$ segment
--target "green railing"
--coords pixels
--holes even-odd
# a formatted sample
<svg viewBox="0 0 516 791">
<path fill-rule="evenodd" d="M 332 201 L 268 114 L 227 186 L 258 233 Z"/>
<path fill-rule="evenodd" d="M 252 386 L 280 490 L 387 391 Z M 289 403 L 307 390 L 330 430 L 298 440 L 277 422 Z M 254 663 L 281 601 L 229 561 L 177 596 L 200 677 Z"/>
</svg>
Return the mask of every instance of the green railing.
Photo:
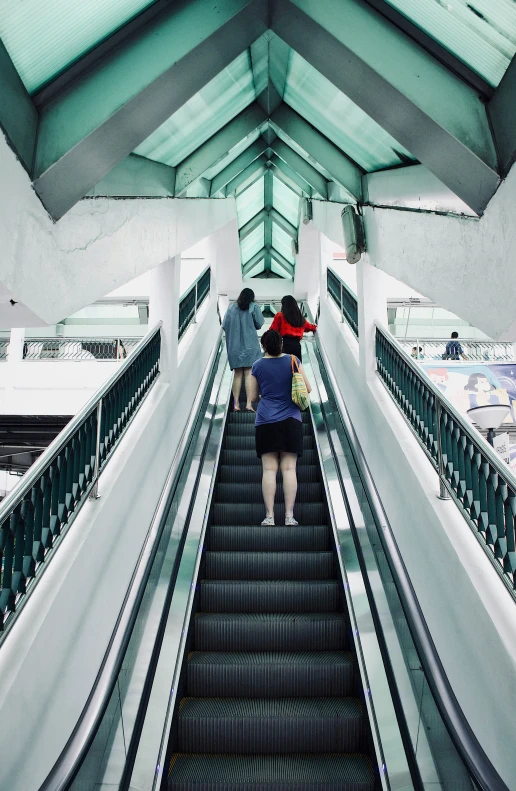
<svg viewBox="0 0 516 791">
<path fill-rule="evenodd" d="M 356 337 L 358 338 L 359 333 L 358 326 L 358 305 L 356 297 L 342 280 L 329 268 L 327 271 L 327 288 L 328 294 L 335 302 L 341 314 L 342 320 L 346 320 Z"/>
<path fill-rule="evenodd" d="M 516 560 L 515 539 L 516 517 L 516 478 L 508 467 L 485 441 L 441 395 L 439 391 L 390 335 L 383 328 L 376 326 L 376 355 L 378 372 L 439 473 L 441 491 L 440 496 L 444 499 L 451 495 L 504 580 L 513 592 L 516 588 Z"/>
<path fill-rule="evenodd" d="M 70 422 L 26 473 L 12 492 L 7 495 L 0 505 L 0 630 L 11 624 L 26 598 L 26 594 L 48 564 L 49 554 L 70 525 L 88 496 L 97 496 L 98 477 L 159 372 L 161 334 L 160 325 L 147 335 L 96 394 Z"/>
<path fill-rule="evenodd" d="M 180 301 L 179 310 L 178 337 L 180 339 L 190 324 L 196 321 L 196 317 L 197 311 L 204 300 L 209 295 L 211 283 L 211 271 L 209 266 L 183 296 Z"/>
</svg>

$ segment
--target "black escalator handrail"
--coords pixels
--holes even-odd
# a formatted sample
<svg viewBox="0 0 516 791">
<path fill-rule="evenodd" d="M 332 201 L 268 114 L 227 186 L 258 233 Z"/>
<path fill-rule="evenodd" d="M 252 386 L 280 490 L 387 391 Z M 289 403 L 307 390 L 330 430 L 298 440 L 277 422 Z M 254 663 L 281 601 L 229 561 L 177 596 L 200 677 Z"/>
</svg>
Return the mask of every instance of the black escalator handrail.
<svg viewBox="0 0 516 791">
<path fill-rule="evenodd" d="M 489 759 L 464 715 L 446 674 L 419 603 L 367 463 L 325 352 L 317 337 L 316 342 L 331 384 L 341 419 L 345 428 L 369 503 L 376 522 L 385 553 L 420 660 L 436 703 L 451 738 L 463 762 L 482 791 L 510 791 Z"/>
<path fill-rule="evenodd" d="M 38 791 L 67 791 L 82 763 L 101 723 L 119 674 L 158 547 L 171 498 L 178 482 L 204 393 L 216 363 L 222 335 L 220 328 L 192 407 L 191 413 L 182 435 L 135 568 L 107 649 L 90 694 L 78 721 L 66 745 L 46 779 Z"/>
</svg>

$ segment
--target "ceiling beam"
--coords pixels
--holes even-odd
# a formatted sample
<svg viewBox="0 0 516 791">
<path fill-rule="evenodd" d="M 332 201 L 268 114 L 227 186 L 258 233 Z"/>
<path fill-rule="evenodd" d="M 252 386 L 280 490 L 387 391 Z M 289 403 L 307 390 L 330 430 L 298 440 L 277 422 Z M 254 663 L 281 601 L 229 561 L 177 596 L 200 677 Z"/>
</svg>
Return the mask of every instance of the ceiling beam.
<svg viewBox="0 0 516 791">
<path fill-rule="evenodd" d="M 245 185 L 244 191 L 261 178 L 267 169 L 267 158 L 263 155 L 255 160 L 249 165 L 230 182 L 228 184 L 226 188 L 226 197 L 228 197 L 235 194 L 235 192 Z"/>
<path fill-rule="evenodd" d="M 293 239 L 298 239 L 298 229 L 287 220 L 280 212 L 273 208 L 270 213 L 272 222 L 276 223 L 279 227 L 283 230 Z"/>
<path fill-rule="evenodd" d="M 112 170 L 97 184 L 89 191 L 88 195 L 97 196 L 130 197 L 174 197 L 175 183 L 175 169 L 163 164 L 137 155 L 131 154 Z"/>
<path fill-rule="evenodd" d="M 502 175 L 506 176 L 510 168 L 516 159 L 516 55 L 512 60 L 506 72 L 488 105 L 488 110 L 498 150 Z"/>
<path fill-rule="evenodd" d="M 243 171 L 249 165 L 256 160 L 259 156 L 263 154 L 266 149 L 266 145 L 260 138 L 253 143 L 212 179 L 211 196 L 224 189 L 228 183 Z"/>
<path fill-rule="evenodd" d="M 359 203 L 362 198 L 362 181 L 363 171 L 336 146 L 293 110 L 284 103 L 271 115 L 271 122 L 291 138 L 303 149 L 339 184 Z"/>
<path fill-rule="evenodd" d="M 285 88 L 290 49 L 285 43 L 271 32 L 267 32 L 251 45 L 250 51 L 253 74 L 257 94 L 257 101 L 263 109 L 269 115 L 282 103 Z"/>
<path fill-rule="evenodd" d="M 228 151 L 247 137 L 253 135 L 258 127 L 268 120 L 261 107 L 257 103 L 253 103 L 216 133 L 177 166 L 176 171 L 176 179 L 175 194 L 179 198 L 190 185 L 199 178 L 209 169 L 215 165 L 227 155 Z"/>
<path fill-rule="evenodd" d="M 0 41 L 0 80 L 1 90 L 0 113 L 0 126 L 4 131 L 10 143 L 21 161 L 28 172 L 32 173 L 38 118 L 38 114 L 26 89 L 10 57 L 1 40 Z"/>
<path fill-rule="evenodd" d="M 244 263 L 242 267 L 242 271 L 244 276 L 256 266 L 261 260 L 265 258 L 267 252 L 264 246 L 258 253 L 257 253 L 248 261 Z"/>
<path fill-rule="evenodd" d="M 260 211 L 239 229 L 239 239 L 241 243 L 248 236 L 258 227 L 265 222 L 267 216 L 267 212 L 263 209 Z"/>
<path fill-rule="evenodd" d="M 62 216 L 115 166 L 127 156 L 175 112 L 248 47 L 267 29 L 268 0 L 179 0 L 172 4 L 167 17 L 145 27 L 138 39 L 126 41 L 44 107 L 40 120 L 36 158 L 36 180 L 34 186 L 43 203 L 54 218 Z"/>
<path fill-rule="evenodd" d="M 497 159 L 485 108 L 477 93 L 373 9 L 358 0 L 329 0 L 324 3 L 315 4 L 309 0 L 276 0 L 272 7 L 271 28 L 307 61 L 379 124 L 469 206 L 481 214 L 498 186 Z"/>
<path fill-rule="evenodd" d="M 283 268 L 287 273 L 290 277 L 294 277 L 295 266 L 282 256 L 276 249 L 272 247 L 270 251 L 271 255 L 279 266 Z"/>
<path fill-rule="evenodd" d="M 273 175 L 270 169 L 265 173 L 264 182 L 264 205 L 266 213 L 266 219 L 264 225 L 264 246 L 268 251 L 272 246 L 272 220 L 270 214 L 273 207 Z M 265 267 L 266 271 L 270 271 L 270 256 L 267 256 L 265 263 Z"/>
<path fill-rule="evenodd" d="M 275 154 L 270 159 L 270 161 L 274 168 L 274 175 L 282 181 L 285 185 L 298 194 L 310 197 L 312 196 L 312 187 L 294 170 Z"/>
<path fill-rule="evenodd" d="M 325 200 L 328 198 L 327 181 L 315 168 L 283 141 L 278 138 L 273 144 L 272 147 L 276 154 L 294 171 L 302 177 L 312 188 L 316 192 Z"/>
</svg>

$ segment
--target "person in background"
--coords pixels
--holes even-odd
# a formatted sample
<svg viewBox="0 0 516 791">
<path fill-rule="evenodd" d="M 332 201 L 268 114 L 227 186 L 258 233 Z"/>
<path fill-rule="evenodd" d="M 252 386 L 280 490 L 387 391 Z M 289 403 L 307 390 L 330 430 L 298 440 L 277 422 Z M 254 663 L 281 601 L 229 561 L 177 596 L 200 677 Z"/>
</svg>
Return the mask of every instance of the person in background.
<svg viewBox="0 0 516 791">
<path fill-rule="evenodd" d="M 301 340 L 304 333 L 310 331 L 315 332 L 317 328 L 316 325 L 310 323 L 304 318 L 296 301 L 291 295 L 287 295 L 282 298 L 281 305 L 281 311 L 276 314 L 271 325 L 270 329 L 278 332 L 283 337 L 283 352 L 286 354 L 294 354 L 300 361 L 302 360 L 301 347 Z"/>
<path fill-rule="evenodd" d="M 232 392 L 235 411 L 240 411 L 239 400 L 243 379 L 246 396 L 246 411 L 253 412 L 252 400 L 249 394 L 248 382 L 252 365 L 262 356 L 257 334 L 257 330 L 261 328 L 264 322 L 263 316 L 259 307 L 254 301 L 254 292 L 248 288 L 244 288 L 240 294 L 237 301 L 229 306 L 221 324 L 226 336 L 226 344 L 229 364 L 234 373 Z"/>
<path fill-rule="evenodd" d="M 282 339 L 279 333 L 271 329 L 262 335 L 261 342 L 265 353 L 263 358 L 254 363 L 249 381 L 249 391 L 251 400 L 256 401 L 261 392 L 255 423 L 256 429 L 256 451 L 262 462 L 262 489 L 266 512 L 262 525 L 267 526 L 274 526 L 274 505 L 278 465 L 282 472 L 285 503 L 285 525 L 294 526 L 298 524 L 294 517 L 293 512 L 297 489 L 296 463 L 298 457 L 302 456 L 303 448 L 302 420 L 300 410 L 292 400 L 292 361 L 291 356 L 282 352 Z M 312 389 L 301 364 L 299 370 L 304 379 L 308 392 Z"/>
<path fill-rule="evenodd" d="M 424 359 L 423 351 L 422 347 L 419 346 L 419 352 L 418 354 L 418 350 L 416 346 L 415 345 L 412 349 L 411 353 L 411 357 L 415 359 Z"/>
<path fill-rule="evenodd" d="M 447 343 L 445 353 L 445 359 L 459 360 L 460 355 L 464 360 L 468 359 L 464 352 L 462 347 L 458 339 L 458 332 L 455 331 L 451 333 L 451 340 Z"/>
</svg>

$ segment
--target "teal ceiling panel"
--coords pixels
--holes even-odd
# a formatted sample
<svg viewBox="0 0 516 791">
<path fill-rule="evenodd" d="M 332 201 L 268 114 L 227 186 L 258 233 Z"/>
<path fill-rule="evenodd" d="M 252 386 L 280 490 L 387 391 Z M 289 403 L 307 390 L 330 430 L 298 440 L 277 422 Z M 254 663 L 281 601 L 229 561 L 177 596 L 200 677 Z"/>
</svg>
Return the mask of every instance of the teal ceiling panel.
<svg viewBox="0 0 516 791">
<path fill-rule="evenodd" d="M 415 161 L 413 157 L 378 124 L 298 54 L 292 50 L 284 97 L 285 102 L 323 134 L 366 171 L 370 172 Z"/>
<path fill-rule="evenodd" d="M 264 271 L 265 266 L 265 262 L 263 258 L 246 274 L 246 278 L 251 278 L 256 276 L 260 274 Z"/>
<path fill-rule="evenodd" d="M 274 177 L 273 180 L 273 205 L 275 209 L 293 225 L 297 227 L 299 220 L 300 197 L 281 181 Z"/>
<path fill-rule="evenodd" d="M 264 224 L 262 223 L 243 240 L 240 244 L 242 264 L 244 264 L 256 255 L 264 246 Z"/>
<path fill-rule="evenodd" d="M 272 223 L 272 245 L 278 253 L 291 263 L 294 264 L 294 258 L 292 254 L 292 241 L 290 236 L 275 223 Z"/>
<path fill-rule="evenodd" d="M 80 2 L 72 0 L 6 0 L 0 4 L 0 37 L 29 93 L 34 93 L 64 70 L 79 58 L 152 4 L 154 0 L 87 0 Z"/>
<path fill-rule="evenodd" d="M 204 177 L 211 180 L 222 171 L 260 137 L 261 129 L 257 129 L 253 134 L 243 139 L 240 143 L 233 147 L 223 159 L 205 172 Z"/>
<path fill-rule="evenodd" d="M 167 120 L 136 149 L 134 153 L 170 166 L 176 166 L 192 153 L 254 101 L 255 92 L 249 53 L 247 49 Z"/>
<path fill-rule="evenodd" d="M 238 224 L 239 228 L 246 224 L 253 217 L 264 208 L 264 177 L 262 177 L 237 196 L 236 200 Z"/>
<path fill-rule="evenodd" d="M 276 275 L 284 279 L 289 279 L 288 275 L 284 269 L 272 258 L 271 261 L 271 271 Z"/>
<path fill-rule="evenodd" d="M 512 0 L 431 0 L 386 0 L 388 4 L 395 8 L 466 64 L 494 87 L 498 85 L 516 51 L 516 3 Z"/>
</svg>

